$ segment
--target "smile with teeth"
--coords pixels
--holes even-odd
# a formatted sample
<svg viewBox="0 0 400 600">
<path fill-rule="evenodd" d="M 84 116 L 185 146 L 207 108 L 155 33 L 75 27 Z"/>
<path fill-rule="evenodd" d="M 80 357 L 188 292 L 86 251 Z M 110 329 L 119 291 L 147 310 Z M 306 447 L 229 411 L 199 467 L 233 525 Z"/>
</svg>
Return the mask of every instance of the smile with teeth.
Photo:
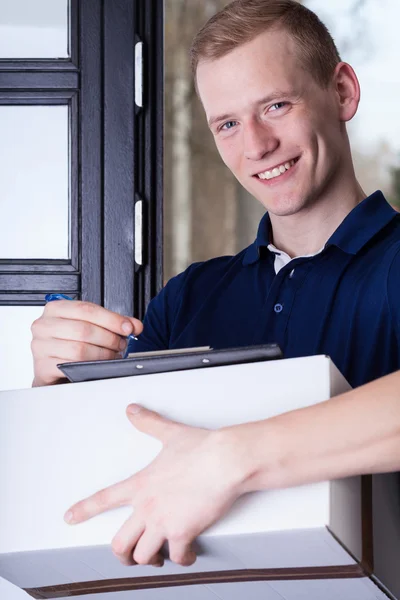
<svg viewBox="0 0 400 600">
<path fill-rule="evenodd" d="M 297 162 L 297 158 L 276 167 L 273 170 L 260 173 L 257 174 L 257 177 L 261 179 L 272 179 L 278 177 L 283 174 L 293 166 Z"/>
</svg>

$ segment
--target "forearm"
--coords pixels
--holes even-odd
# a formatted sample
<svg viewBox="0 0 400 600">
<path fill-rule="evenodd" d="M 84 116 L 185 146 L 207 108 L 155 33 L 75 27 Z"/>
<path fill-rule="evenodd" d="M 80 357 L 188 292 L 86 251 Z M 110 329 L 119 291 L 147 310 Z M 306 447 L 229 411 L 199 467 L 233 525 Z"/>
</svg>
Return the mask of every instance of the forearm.
<svg viewBox="0 0 400 600">
<path fill-rule="evenodd" d="M 317 481 L 329 480 L 358 474 L 400 471 L 400 371 L 319 404 L 280 415 L 270 419 L 227 429 L 226 433 L 233 440 L 242 458 L 244 491 L 289 487 Z"/>
</svg>

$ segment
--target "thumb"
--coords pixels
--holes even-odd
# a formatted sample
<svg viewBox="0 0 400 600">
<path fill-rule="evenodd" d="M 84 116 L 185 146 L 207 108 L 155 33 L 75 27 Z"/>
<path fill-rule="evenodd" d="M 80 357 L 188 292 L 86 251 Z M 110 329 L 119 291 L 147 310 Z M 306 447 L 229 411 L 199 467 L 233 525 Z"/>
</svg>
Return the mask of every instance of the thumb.
<svg viewBox="0 0 400 600">
<path fill-rule="evenodd" d="M 135 335 L 139 335 L 142 333 L 143 329 L 143 324 L 140 320 L 133 317 L 128 316 L 124 317 L 131 322 L 133 326 L 133 334 Z"/>
<path fill-rule="evenodd" d="M 127 415 L 130 421 L 138 431 L 151 435 L 166 444 L 172 435 L 176 434 L 178 428 L 183 428 L 184 425 L 166 418 L 155 412 L 147 409 L 136 404 L 132 404 L 127 407 Z"/>
</svg>

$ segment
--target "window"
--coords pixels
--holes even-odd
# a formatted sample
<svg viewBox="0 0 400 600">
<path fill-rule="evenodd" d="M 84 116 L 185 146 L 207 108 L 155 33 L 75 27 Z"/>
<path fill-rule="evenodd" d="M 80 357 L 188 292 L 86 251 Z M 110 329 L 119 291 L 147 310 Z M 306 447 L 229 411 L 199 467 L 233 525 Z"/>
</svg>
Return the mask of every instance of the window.
<svg viewBox="0 0 400 600">
<path fill-rule="evenodd" d="M 104 2 L 100 0 L 41 0 L 37 2 L 0 0 L 0 26 L 8 31 L 0 46 L 0 193 L 1 201 L 0 246 L 0 310 L 2 345 L 8 359 L 0 364 L 0 389 L 31 386 L 32 368 L 29 346 L 31 334 L 23 336 L 19 328 L 41 315 L 45 293 L 59 292 L 97 303 L 117 312 L 141 318 L 150 299 L 161 288 L 162 168 L 163 5 L 161 0 Z M 144 58 L 143 105 L 135 104 L 135 44 L 142 41 Z M 25 368 L 21 368 L 18 354 L 14 358 L 20 365 L 18 377 L 10 374 L 11 349 L 15 349 L 15 336 L 21 340 L 19 354 L 25 357 Z M 139 237 L 142 244 L 141 261 L 135 253 Z M 138 204 L 142 210 L 142 224 L 138 219 Z M 50 32 L 44 45 L 45 31 Z"/>
</svg>

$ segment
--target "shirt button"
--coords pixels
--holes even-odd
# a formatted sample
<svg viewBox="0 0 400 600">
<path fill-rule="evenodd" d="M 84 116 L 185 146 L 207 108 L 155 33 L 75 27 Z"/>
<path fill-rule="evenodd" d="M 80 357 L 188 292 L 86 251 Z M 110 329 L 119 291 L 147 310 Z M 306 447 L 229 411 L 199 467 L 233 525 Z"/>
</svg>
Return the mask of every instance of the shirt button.
<svg viewBox="0 0 400 600">
<path fill-rule="evenodd" d="M 283 308 L 283 305 L 279 303 L 278 303 L 274 306 L 274 310 L 277 314 L 278 313 L 282 312 Z"/>
</svg>

